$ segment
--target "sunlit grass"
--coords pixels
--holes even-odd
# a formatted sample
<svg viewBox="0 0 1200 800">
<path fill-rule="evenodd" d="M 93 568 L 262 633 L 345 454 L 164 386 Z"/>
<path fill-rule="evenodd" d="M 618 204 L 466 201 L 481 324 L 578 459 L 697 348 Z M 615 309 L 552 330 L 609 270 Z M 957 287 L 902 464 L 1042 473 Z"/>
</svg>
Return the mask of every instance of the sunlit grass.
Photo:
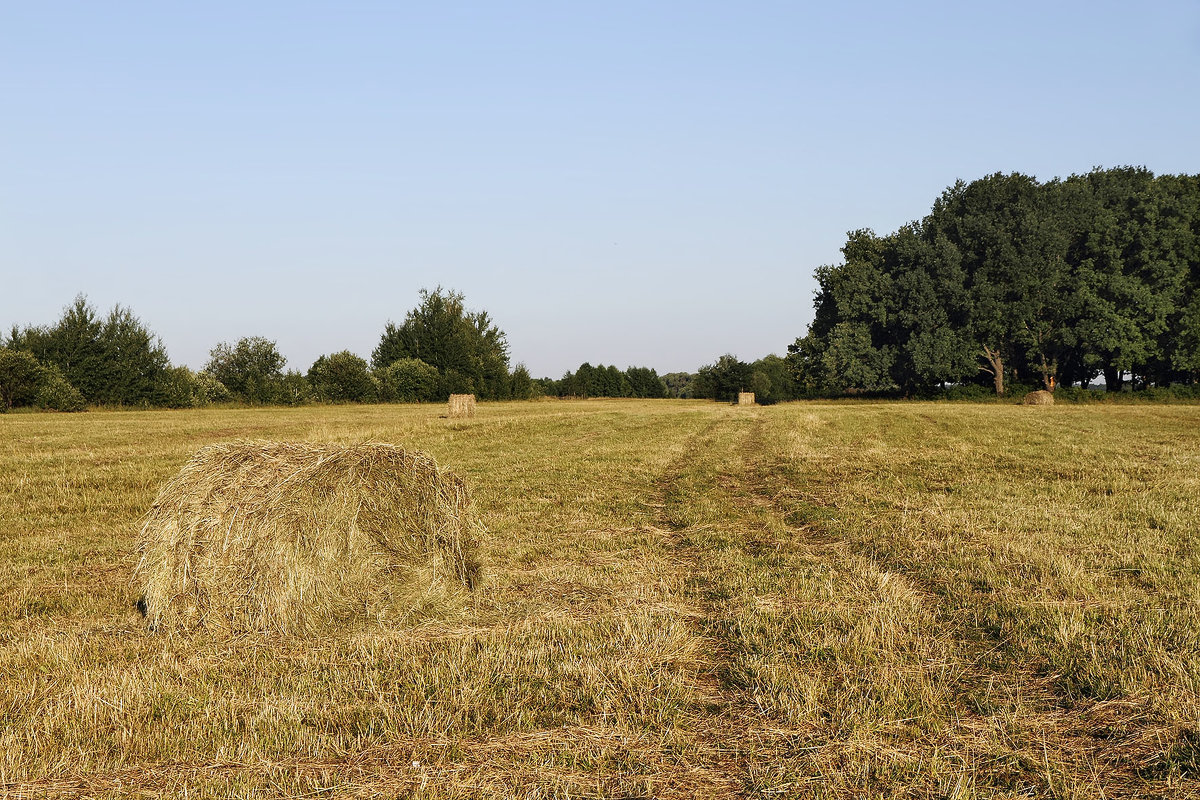
<svg viewBox="0 0 1200 800">
<path fill-rule="evenodd" d="M 592 401 L 481 405 L 474 420 L 449 420 L 440 405 L 0 416 L 0 796 L 181 794 L 204 796 L 467 796 L 1156 797 L 1200 794 L 1200 527 L 1200 409 L 1186 406 L 1088 406 L 1037 408 L 932 404 L 801 404 L 751 409 L 687 402 Z M 138 523 L 161 484 L 204 444 L 244 437 L 340 442 L 382 441 L 425 450 L 469 480 L 486 523 L 484 584 L 465 604 L 438 609 L 394 629 L 359 625 L 311 639 L 148 634 L 133 606 L 132 549 Z"/>
</svg>

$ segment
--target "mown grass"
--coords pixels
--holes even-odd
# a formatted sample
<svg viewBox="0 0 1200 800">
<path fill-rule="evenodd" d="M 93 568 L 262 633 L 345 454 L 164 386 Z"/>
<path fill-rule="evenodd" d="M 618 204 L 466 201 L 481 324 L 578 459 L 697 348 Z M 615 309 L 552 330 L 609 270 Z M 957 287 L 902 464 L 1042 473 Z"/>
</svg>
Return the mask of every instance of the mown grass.
<svg viewBox="0 0 1200 800">
<path fill-rule="evenodd" d="M 1200 797 L 1200 528 L 1200 408 L 1185 406 L 1056 406 L 806 403 L 750 409 L 686 402 L 593 401 L 482 405 L 473 421 L 446 420 L 443 407 L 365 407 L 0 416 L 0 796 L 689 797 Z M 149 634 L 141 626 L 130 576 L 136 525 L 160 486 L 200 446 L 239 437 L 391 442 L 428 451 L 470 481 L 487 524 L 485 585 L 464 603 L 441 605 L 395 629 L 353 626 L 313 639 Z"/>
</svg>

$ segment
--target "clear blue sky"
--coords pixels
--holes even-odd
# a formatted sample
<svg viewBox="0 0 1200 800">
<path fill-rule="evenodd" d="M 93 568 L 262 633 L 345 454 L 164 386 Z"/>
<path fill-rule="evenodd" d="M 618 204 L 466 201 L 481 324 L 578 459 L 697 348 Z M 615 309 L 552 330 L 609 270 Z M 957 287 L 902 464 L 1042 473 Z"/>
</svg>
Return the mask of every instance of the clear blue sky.
<svg viewBox="0 0 1200 800">
<path fill-rule="evenodd" d="M 103 312 L 121 302 L 161 336 L 174 362 L 201 367 L 214 344 L 256 334 L 274 339 L 292 367 L 305 371 L 319 354 L 349 349 L 368 358 L 388 320 L 401 320 L 423 287 L 454 287 L 507 331 L 513 356 L 536 375 L 556 377 L 584 361 L 690 371 L 728 351 L 748 360 L 785 349 L 812 320 L 813 269 L 837 261 L 846 231 L 867 226 L 884 233 L 921 216 L 953 180 L 1016 170 L 1046 179 L 1101 166 L 1144 165 L 1158 173 L 1200 173 L 1200 5 L 1194 2 L 824 3 L 782 2 L 224 2 L 0 2 L 0 326 L 51 323 L 81 291 Z"/>
</svg>

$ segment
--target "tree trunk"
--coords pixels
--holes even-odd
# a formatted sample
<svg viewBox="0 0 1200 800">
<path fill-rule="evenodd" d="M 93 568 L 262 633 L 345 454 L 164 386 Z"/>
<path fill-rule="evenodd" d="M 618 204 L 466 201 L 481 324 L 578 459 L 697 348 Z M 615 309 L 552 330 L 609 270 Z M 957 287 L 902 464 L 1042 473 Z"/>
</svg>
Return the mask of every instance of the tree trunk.
<svg viewBox="0 0 1200 800">
<path fill-rule="evenodd" d="M 1105 367 L 1103 371 L 1106 387 L 1106 391 L 1120 391 L 1123 386 L 1123 371 L 1115 368 Z"/>
<path fill-rule="evenodd" d="M 983 354 L 991 367 L 984 367 L 983 369 L 992 373 L 994 377 L 994 381 L 995 391 L 997 395 L 1003 395 L 1005 390 L 1003 377 L 1004 371 L 1002 353 L 998 350 L 993 350 L 985 345 L 983 348 Z"/>
</svg>

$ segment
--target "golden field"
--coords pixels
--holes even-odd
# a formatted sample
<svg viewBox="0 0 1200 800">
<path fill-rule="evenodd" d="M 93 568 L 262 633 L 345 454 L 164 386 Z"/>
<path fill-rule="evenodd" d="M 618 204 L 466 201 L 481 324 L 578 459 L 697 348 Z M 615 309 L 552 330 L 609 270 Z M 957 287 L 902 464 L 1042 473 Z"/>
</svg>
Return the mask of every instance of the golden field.
<svg viewBox="0 0 1200 800">
<path fill-rule="evenodd" d="M 439 405 L 0 415 L 0 797 L 1053 797 L 1200 797 L 1200 407 L 805 403 L 747 409 L 702 402 L 609 400 L 482 404 L 472 420 L 449 420 Z M 469 483 L 485 524 L 482 586 L 387 627 L 363 623 L 304 637 L 146 632 L 131 577 L 139 522 L 162 484 L 202 445 L 245 438 L 391 443 L 426 451 Z"/>
</svg>

